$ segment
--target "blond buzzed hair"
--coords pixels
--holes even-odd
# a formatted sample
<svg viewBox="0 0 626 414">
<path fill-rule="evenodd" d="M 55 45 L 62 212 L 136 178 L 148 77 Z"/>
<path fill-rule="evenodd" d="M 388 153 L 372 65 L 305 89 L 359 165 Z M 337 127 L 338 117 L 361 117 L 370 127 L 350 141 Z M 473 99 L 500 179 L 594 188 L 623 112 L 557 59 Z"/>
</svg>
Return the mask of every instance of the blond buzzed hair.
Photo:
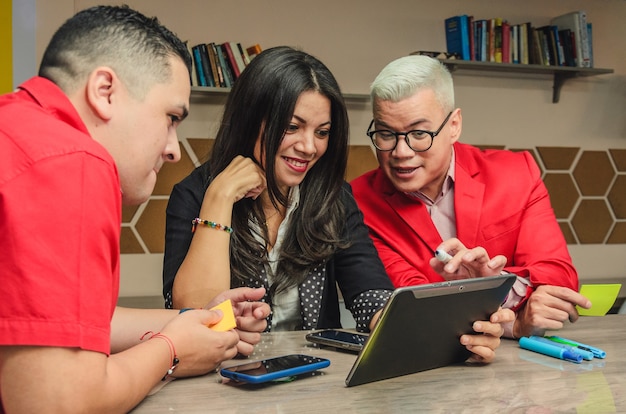
<svg viewBox="0 0 626 414">
<path fill-rule="evenodd" d="M 455 109 L 453 81 L 451 74 L 445 66 L 438 60 L 427 56 L 417 55 L 411 55 L 396 59 L 383 68 L 370 86 L 370 94 L 373 102 L 379 100 L 397 102 L 410 96 L 421 90 L 428 89 L 433 91 L 436 99 L 446 113 Z"/>
</svg>

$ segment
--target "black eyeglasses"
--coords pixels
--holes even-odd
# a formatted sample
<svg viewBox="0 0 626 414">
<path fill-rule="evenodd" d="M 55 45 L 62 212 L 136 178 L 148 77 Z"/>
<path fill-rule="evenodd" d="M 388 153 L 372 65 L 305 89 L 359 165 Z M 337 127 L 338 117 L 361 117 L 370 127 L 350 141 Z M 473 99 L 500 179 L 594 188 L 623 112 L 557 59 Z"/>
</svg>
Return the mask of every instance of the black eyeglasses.
<svg viewBox="0 0 626 414">
<path fill-rule="evenodd" d="M 404 136 L 404 140 L 411 149 L 416 152 L 422 152 L 426 151 L 432 146 L 434 138 L 438 135 L 449 119 L 452 113 L 451 111 L 446 117 L 440 127 L 435 132 L 422 130 L 413 130 L 406 132 L 396 132 L 389 130 L 380 130 L 370 131 L 370 130 L 374 124 L 374 120 L 372 120 L 366 133 L 370 138 L 374 146 L 381 151 L 391 151 L 395 149 L 397 145 L 400 136 Z"/>
</svg>

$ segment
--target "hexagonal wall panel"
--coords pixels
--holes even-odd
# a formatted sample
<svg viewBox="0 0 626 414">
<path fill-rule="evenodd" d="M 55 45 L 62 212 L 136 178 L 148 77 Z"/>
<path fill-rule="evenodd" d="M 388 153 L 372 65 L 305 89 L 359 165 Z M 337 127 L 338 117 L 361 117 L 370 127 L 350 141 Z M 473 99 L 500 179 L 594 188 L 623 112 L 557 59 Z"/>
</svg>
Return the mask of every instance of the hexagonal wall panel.
<svg viewBox="0 0 626 414">
<path fill-rule="evenodd" d="M 569 217 L 579 197 L 578 191 L 570 175 L 563 173 L 547 173 L 543 179 L 550 195 L 550 200 L 556 216 L 559 219 Z"/>
<path fill-rule="evenodd" d="M 137 211 L 139 207 L 139 205 L 123 205 L 122 208 L 122 222 L 125 223 L 129 223 L 133 220 L 134 216 Z"/>
<path fill-rule="evenodd" d="M 569 223 L 567 222 L 559 222 L 560 227 L 567 244 L 577 244 L 577 241 L 574 233 Z"/>
<path fill-rule="evenodd" d="M 571 147 L 537 147 L 537 150 L 541 158 L 546 169 L 551 170 L 569 170 L 574 162 L 576 156 L 580 150 L 579 148 Z"/>
<path fill-rule="evenodd" d="M 121 227 L 120 250 L 121 254 L 141 254 L 145 253 L 143 248 L 130 227 Z"/>
<path fill-rule="evenodd" d="M 607 244 L 622 244 L 626 243 L 626 222 L 617 222 L 611 232 L 607 240 Z"/>
<path fill-rule="evenodd" d="M 187 141 L 190 146 L 195 154 L 198 160 L 200 164 L 207 160 L 209 154 L 214 142 L 214 139 L 206 138 L 187 138 Z"/>
<path fill-rule="evenodd" d="M 626 175 L 618 175 L 610 190 L 607 198 L 613 212 L 618 219 L 626 219 Z"/>
<path fill-rule="evenodd" d="M 176 163 L 166 163 L 162 166 L 161 170 L 157 176 L 157 181 L 152 195 L 165 195 L 169 196 L 172 190 L 173 186 L 186 177 L 195 167 L 190 157 L 182 144 L 180 145 L 181 153 L 181 160 Z"/>
<path fill-rule="evenodd" d="M 374 153 L 370 146 L 360 145 L 353 145 L 349 147 L 348 159 L 346 173 L 346 179 L 348 182 L 366 172 L 378 167 L 378 162 Z"/>
<path fill-rule="evenodd" d="M 168 200 L 160 200 L 151 200 L 147 203 L 145 208 L 135 226 L 136 229 L 150 253 L 164 253 L 165 229 L 165 212 Z"/>
<path fill-rule="evenodd" d="M 613 224 L 613 220 L 610 213 L 607 205 L 605 201 L 592 199 L 593 200 L 583 200 L 578 207 L 571 222 L 575 232 L 581 244 L 602 243 L 606 237 Z"/>
<path fill-rule="evenodd" d="M 616 166 L 618 171 L 622 172 L 626 172 L 626 149 L 609 149 L 609 153 L 611 154 L 611 157 Z"/>
<path fill-rule="evenodd" d="M 574 168 L 573 175 L 583 196 L 600 196 L 605 194 L 615 175 L 615 171 L 610 163 L 608 155 L 606 151 L 584 151 Z"/>
</svg>

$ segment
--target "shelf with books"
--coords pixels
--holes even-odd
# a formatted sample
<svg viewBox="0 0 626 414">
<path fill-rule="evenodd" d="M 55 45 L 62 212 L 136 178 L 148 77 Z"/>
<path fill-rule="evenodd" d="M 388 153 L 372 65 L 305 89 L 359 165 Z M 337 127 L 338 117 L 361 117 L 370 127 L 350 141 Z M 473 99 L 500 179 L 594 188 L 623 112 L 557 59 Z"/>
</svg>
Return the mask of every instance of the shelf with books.
<svg viewBox="0 0 626 414">
<path fill-rule="evenodd" d="M 230 92 L 231 88 L 223 87 L 213 87 L 195 86 L 191 86 L 191 96 L 195 98 L 200 97 L 204 97 L 214 95 L 226 95 Z M 356 101 L 368 101 L 370 98 L 369 94 L 349 93 L 344 93 L 343 96 L 345 100 Z"/>
<path fill-rule="evenodd" d="M 578 77 L 586 77 L 613 73 L 614 69 L 598 68 L 592 68 L 561 66 L 551 66 L 532 64 L 520 64 L 500 63 L 476 61 L 469 61 L 454 59 L 439 59 L 452 72 L 463 70 L 466 71 L 489 72 L 502 72 L 526 74 L 530 74 L 549 75 L 553 76 L 553 103 L 558 103 L 560 98 L 560 89 L 567 80 Z"/>
</svg>

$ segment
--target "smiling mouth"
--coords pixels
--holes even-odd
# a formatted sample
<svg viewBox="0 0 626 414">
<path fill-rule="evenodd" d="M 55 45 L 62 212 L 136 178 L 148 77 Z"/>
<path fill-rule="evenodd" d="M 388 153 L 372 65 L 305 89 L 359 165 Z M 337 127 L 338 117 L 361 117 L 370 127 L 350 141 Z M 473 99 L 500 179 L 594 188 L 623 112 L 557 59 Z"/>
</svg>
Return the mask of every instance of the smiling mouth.
<svg viewBox="0 0 626 414">
<path fill-rule="evenodd" d="M 300 169 L 302 168 L 306 168 L 308 164 L 308 161 L 304 161 L 292 158 L 284 157 L 282 158 L 289 164 L 295 167 Z"/>
<path fill-rule="evenodd" d="M 420 167 L 402 167 L 404 168 L 399 167 L 395 167 L 393 168 L 397 173 L 402 174 L 408 174 L 413 172 L 419 168 Z"/>
</svg>

